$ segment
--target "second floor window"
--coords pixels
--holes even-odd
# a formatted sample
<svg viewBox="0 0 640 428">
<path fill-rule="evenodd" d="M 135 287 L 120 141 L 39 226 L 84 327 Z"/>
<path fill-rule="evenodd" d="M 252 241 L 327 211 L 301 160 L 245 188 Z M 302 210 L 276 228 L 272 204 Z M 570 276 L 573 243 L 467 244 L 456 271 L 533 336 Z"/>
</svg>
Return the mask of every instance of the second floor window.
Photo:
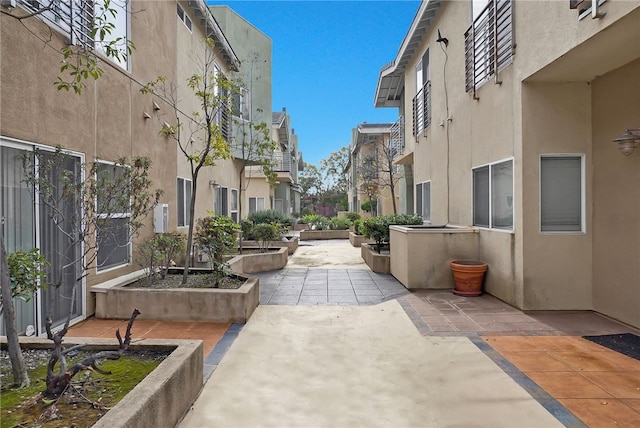
<svg viewBox="0 0 640 428">
<path fill-rule="evenodd" d="M 486 1 L 473 1 L 473 22 L 471 26 L 465 33 L 465 86 L 467 92 L 475 92 L 479 87 L 506 67 L 512 63 L 513 51 L 513 41 L 512 0 L 486 0 Z"/>
<path fill-rule="evenodd" d="M 413 100 L 414 135 L 417 137 L 430 126 L 431 116 L 430 79 L 429 66 L 429 51 L 428 49 L 416 65 L 416 95 Z"/>
</svg>

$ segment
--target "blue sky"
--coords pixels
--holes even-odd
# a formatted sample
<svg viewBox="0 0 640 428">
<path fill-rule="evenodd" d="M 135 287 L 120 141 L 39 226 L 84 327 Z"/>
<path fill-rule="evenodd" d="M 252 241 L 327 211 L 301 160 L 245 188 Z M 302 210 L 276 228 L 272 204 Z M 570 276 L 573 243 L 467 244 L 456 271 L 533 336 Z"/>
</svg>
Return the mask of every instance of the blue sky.
<svg viewBox="0 0 640 428">
<path fill-rule="evenodd" d="M 383 1 L 208 1 L 209 4 L 225 4 L 273 40 L 272 62 L 273 112 L 286 107 L 298 138 L 305 162 L 317 164 L 331 152 L 349 144 L 352 128 L 363 122 L 394 122 L 399 112 L 394 108 L 374 108 L 373 102 L 380 68 L 395 58 L 401 43 L 418 9 L 420 2 L 404 0 Z"/>
</svg>

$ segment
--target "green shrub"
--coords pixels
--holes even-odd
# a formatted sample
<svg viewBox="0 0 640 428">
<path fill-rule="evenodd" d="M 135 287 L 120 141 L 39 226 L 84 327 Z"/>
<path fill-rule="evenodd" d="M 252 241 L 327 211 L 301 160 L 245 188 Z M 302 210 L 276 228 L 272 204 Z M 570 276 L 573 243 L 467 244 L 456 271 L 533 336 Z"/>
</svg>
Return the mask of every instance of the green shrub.
<svg viewBox="0 0 640 428">
<path fill-rule="evenodd" d="M 278 224 L 266 223 L 254 225 L 252 232 L 255 240 L 258 241 L 260 252 L 266 252 L 268 249 L 272 241 L 280 240 L 283 236 L 282 229 Z"/>
<path fill-rule="evenodd" d="M 350 228 L 352 224 L 351 220 L 350 220 L 346 217 L 334 217 L 330 219 L 329 226 L 330 230 L 346 230 Z"/>
<path fill-rule="evenodd" d="M 240 226 L 241 231 L 243 240 L 253 240 L 253 229 L 254 225 L 252 221 L 246 219 L 241 221 Z"/>
<path fill-rule="evenodd" d="M 224 271 L 225 266 L 224 259 L 224 255 L 229 254 L 235 246 L 236 240 L 236 235 L 240 228 L 229 216 L 209 216 L 198 220 L 196 224 L 196 231 L 194 237 L 195 241 L 207 255 L 212 269 L 220 273 Z"/>
<path fill-rule="evenodd" d="M 360 225 L 360 229 L 363 235 L 376 241 L 376 248 L 379 253 L 383 246 L 389 243 L 389 225 L 418 225 L 423 223 L 422 218 L 416 215 L 400 214 L 388 215 L 372 217 L 363 221 Z"/>
<path fill-rule="evenodd" d="M 361 210 L 367 212 L 373 212 L 373 210 L 376 206 L 378 201 L 370 199 L 367 199 L 361 203 Z"/>
<path fill-rule="evenodd" d="M 330 222 L 328 218 L 318 214 L 313 214 L 309 215 L 305 215 L 302 219 L 305 224 L 309 225 L 309 230 L 328 230 Z"/>
<path fill-rule="evenodd" d="M 260 211 L 249 214 L 248 219 L 250 221 L 255 225 L 260 224 L 270 223 L 274 224 L 278 223 L 287 227 L 292 228 L 295 224 L 296 220 L 292 217 L 274 210 L 263 210 L 265 211 Z"/>
<path fill-rule="evenodd" d="M 40 253 L 38 248 L 33 248 L 27 252 L 16 252 L 7 254 L 7 259 L 9 278 L 11 285 L 11 297 L 20 297 L 26 301 L 30 300 L 38 289 L 46 289 L 46 280 L 47 278 L 46 269 L 49 264 L 44 255 Z M 3 302 L 0 295 L 0 303 Z"/>
<path fill-rule="evenodd" d="M 346 212 L 344 216 L 352 222 L 353 222 L 362 218 L 361 217 L 359 213 L 353 212 Z"/>
<path fill-rule="evenodd" d="M 358 235 L 363 235 L 362 230 L 361 232 L 362 224 L 364 220 L 360 219 L 357 219 L 353 221 L 354 233 Z"/>
<path fill-rule="evenodd" d="M 165 278 L 170 267 L 175 264 L 174 259 L 185 251 L 186 241 L 186 236 L 178 232 L 170 232 L 168 233 L 159 233 L 141 243 L 138 247 L 137 258 L 138 263 L 144 267 L 148 278 L 153 283 L 156 276 L 156 271 L 159 267 L 160 278 Z"/>
</svg>

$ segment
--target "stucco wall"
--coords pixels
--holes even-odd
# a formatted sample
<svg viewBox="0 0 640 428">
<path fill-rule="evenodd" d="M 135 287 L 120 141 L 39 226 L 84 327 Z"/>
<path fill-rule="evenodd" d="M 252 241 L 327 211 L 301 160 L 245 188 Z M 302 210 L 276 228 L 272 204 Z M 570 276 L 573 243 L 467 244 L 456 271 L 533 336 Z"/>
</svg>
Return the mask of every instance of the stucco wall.
<svg viewBox="0 0 640 428">
<path fill-rule="evenodd" d="M 592 222 L 593 252 L 593 306 L 595 310 L 634 326 L 640 327 L 640 216 L 640 147 L 630 156 L 621 155 L 611 140 L 621 134 L 627 128 L 640 128 L 640 59 L 630 64 L 592 81 L 593 145 L 593 218 Z"/>
</svg>

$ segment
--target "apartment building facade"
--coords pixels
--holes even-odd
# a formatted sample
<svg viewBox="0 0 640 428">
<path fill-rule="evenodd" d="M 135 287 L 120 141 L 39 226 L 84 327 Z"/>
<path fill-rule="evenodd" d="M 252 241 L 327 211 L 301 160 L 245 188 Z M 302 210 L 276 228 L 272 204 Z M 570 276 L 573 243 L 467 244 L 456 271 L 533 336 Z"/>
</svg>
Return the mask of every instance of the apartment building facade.
<svg viewBox="0 0 640 428">
<path fill-rule="evenodd" d="M 459 1 L 423 0 L 394 61 L 382 68 L 376 89 L 375 106 L 398 108 L 398 126 L 405 130 L 395 162 L 407 170 L 400 204 L 405 212 L 430 212 L 426 224 L 472 226 L 479 230 L 479 256 L 490 265 L 485 286 L 488 293 L 524 310 L 593 310 L 633 326 L 640 327 L 640 225 L 637 220 L 640 204 L 640 152 L 629 153 L 640 130 L 640 6 L 637 2 L 589 1 Z M 424 287 L 438 288 L 438 284 L 424 283 Z"/>
<path fill-rule="evenodd" d="M 202 72 L 207 37 L 215 42 L 210 64 L 218 73 L 229 74 L 238 71 L 239 60 L 203 0 L 158 2 L 132 1 L 116 5 L 119 9 L 112 37 L 122 37 L 135 42 L 135 51 L 121 62 L 105 56 L 86 31 L 94 14 L 93 1 L 56 1 L 54 9 L 45 1 L 2 2 L 1 26 L 0 140 L 2 235 L 8 252 L 23 251 L 36 247 L 56 266 L 64 264 L 59 251 L 65 244 L 65 237 L 47 217 L 43 207 L 36 203 L 39 194 L 24 185 L 21 155 L 36 150 L 53 151 L 58 145 L 67 151 L 71 159 L 69 168 L 76 176 L 84 178 L 81 164 L 97 161 L 108 165 L 122 157 L 148 156 L 152 161 L 151 176 L 153 187 L 164 191 L 159 204 L 166 207 L 167 222 L 161 229 L 169 231 L 186 231 L 189 222 L 188 201 L 194 188 L 188 163 L 174 141 L 162 132 L 167 123 L 174 124 L 177 116 L 188 126 L 188 115 L 200 109 L 199 101 L 186 84 L 186 78 Z M 153 216 L 148 216 L 138 238 L 127 236 L 128 244 L 106 256 L 99 255 L 105 244 L 98 247 L 98 263 L 87 271 L 56 272 L 52 264 L 52 275 L 62 274 L 64 279 L 60 287 L 39 291 L 35 299 L 27 303 L 18 301 L 18 330 L 42 334 L 46 316 L 52 313 L 55 326 L 63 323 L 71 311 L 72 323 L 95 313 L 95 299 L 90 291 L 92 286 L 140 270 L 135 256 L 136 244 L 154 234 Z M 53 83 L 60 74 L 61 48 L 83 42 L 94 51 L 104 73 L 98 80 L 88 79 L 80 96 L 57 88 Z M 204 169 L 198 181 L 195 219 L 215 208 L 216 187 L 210 184 L 238 176 L 232 159 Z M 163 75 L 175 87 L 175 104 L 163 97 L 141 92 L 141 87 Z M 66 258 L 73 259 L 83 249 L 74 247 Z M 193 144 L 203 140 L 200 133 L 193 133 Z M 15 17 L 34 15 L 21 20 Z M 231 180 L 229 187 L 239 185 Z"/>
</svg>

